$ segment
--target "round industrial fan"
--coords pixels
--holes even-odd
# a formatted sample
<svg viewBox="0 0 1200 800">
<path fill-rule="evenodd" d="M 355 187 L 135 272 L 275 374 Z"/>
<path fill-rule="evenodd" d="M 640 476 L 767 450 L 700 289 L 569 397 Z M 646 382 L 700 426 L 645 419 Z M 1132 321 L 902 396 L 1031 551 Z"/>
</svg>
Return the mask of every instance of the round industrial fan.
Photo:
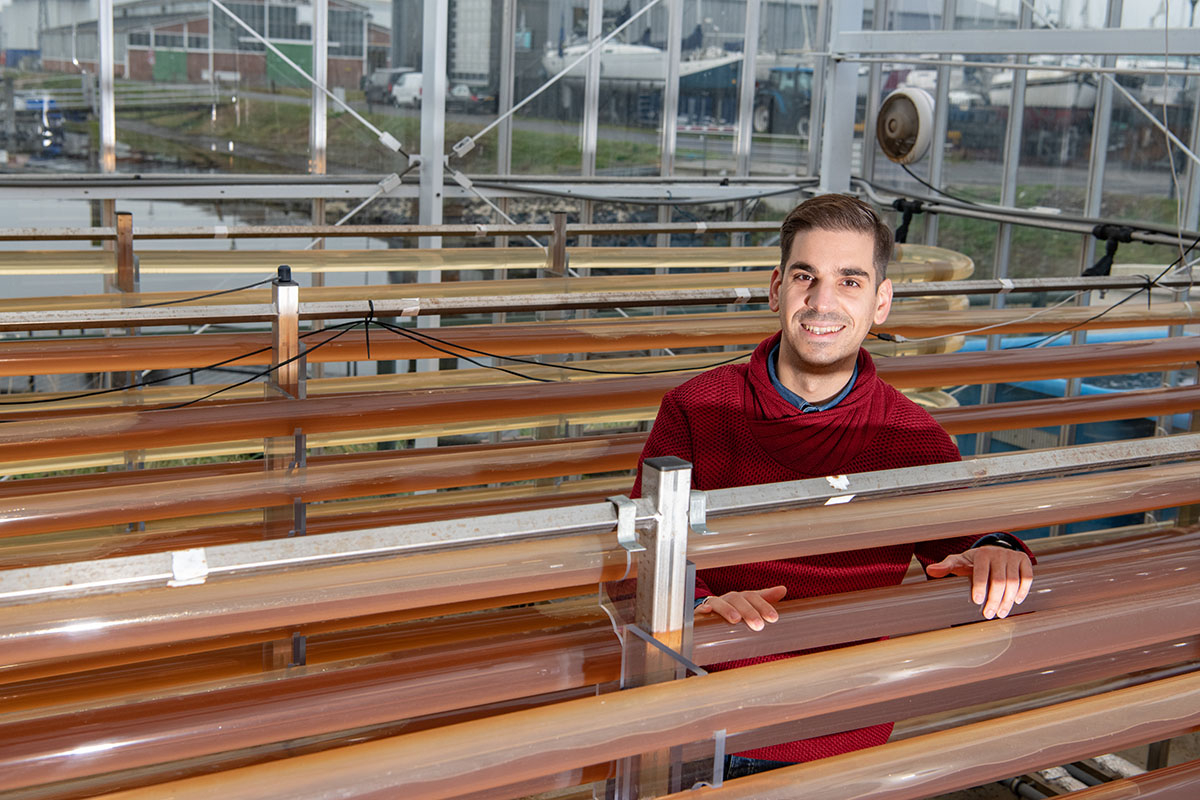
<svg viewBox="0 0 1200 800">
<path fill-rule="evenodd" d="M 901 88 L 889 94 L 882 104 L 877 118 L 876 137 L 882 151 L 891 161 L 903 164 L 909 164 L 917 161 L 925 155 L 931 142 L 933 122 L 933 98 L 925 90 L 917 88 Z"/>
</svg>

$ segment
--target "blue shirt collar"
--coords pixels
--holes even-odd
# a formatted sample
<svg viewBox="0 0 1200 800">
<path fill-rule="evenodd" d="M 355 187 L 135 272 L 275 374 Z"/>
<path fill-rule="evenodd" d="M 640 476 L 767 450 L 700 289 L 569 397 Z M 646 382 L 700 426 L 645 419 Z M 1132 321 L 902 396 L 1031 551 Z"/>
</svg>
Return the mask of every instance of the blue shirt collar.
<svg viewBox="0 0 1200 800">
<path fill-rule="evenodd" d="M 781 345 L 777 342 L 769 354 L 767 361 L 768 373 L 773 386 L 782 398 L 795 407 L 802 413 L 808 413 L 824 411 L 834 407 L 844 400 L 854 387 L 858 375 L 857 360 L 852 375 L 847 383 L 837 395 L 827 402 L 819 406 L 810 403 L 799 396 L 783 385 L 777 375 L 776 365 Z"/>
</svg>

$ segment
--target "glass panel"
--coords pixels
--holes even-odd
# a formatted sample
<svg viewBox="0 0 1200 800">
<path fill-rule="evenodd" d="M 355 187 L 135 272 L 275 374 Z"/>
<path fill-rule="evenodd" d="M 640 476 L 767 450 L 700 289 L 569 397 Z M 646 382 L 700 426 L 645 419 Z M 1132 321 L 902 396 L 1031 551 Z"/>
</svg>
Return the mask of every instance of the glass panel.
<svg viewBox="0 0 1200 800">
<path fill-rule="evenodd" d="M 1178 217 L 1180 189 L 1186 190 L 1188 160 L 1145 113 L 1119 92 L 1114 92 L 1102 208 L 1102 216 L 1142 221 L 1175 227 L 1182 220 Z M 1191 142 L 1197 92 L 1200 82 L 1196 77 L 1158 73 L 1123 74 L 1119 80 L 1160 124 L 1164 119 L 1171 132 L 1186 144 Z M 1179 254 L 1170 248 L 1139 245 L 1122 245 L 1119 260 L 1164 265 Z M 1164 61 L 1123 59 L 1119 65 L 1143 69 L 1163 68 Z M 1186 64 L 1183 58 L 1169 62 L 1170 68 L 1184 68 Z"/>
<path fill-rule="evenodd" d="M 805 0 L 762 3 L 758 48 L 758 56 L 755 73 L 756 87 L 753 105 L 752 139 L 750 173 L 760 175 L 806 174 L 811 122 L 811 106 L 815 64 L 813 53 L 819 50 L 818 19 L 818 4 Z"/>
</svg>

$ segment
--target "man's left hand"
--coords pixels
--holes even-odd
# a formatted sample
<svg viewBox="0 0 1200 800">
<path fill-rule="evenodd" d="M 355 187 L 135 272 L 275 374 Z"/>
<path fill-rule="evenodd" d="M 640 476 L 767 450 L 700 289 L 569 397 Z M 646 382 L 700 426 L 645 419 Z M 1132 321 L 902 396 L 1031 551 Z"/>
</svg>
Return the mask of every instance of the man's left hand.
<svg viewBox="0 0 1200 800">
<path fill-rule="evenodd" d="M 971 592 L 972 602 L 982 606 L 982 614 L 987 619 L 1007 617 L 1014 605 L 1022 603 L 1030 591 L 1033 580 L 1033 569 L 1029 557 L 1023 552 L 995 546 L 983 546 L 952 555 L 940 562 L 929 566 L 926 571 L 930 577 L 939 578 L 950 574 L 972 577 Z"/>
</svg>

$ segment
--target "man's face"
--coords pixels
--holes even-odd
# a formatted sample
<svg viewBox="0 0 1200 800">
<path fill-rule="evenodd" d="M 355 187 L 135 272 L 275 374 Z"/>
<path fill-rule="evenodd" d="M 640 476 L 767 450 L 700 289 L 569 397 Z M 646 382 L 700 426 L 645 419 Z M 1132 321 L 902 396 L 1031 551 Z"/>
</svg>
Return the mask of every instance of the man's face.
<svg viewBox="0 0 1200 800">
<path fill-rule="evenodd" d="M 851 231 L 814 229 L 798 232 L 794 238 L 788 260 L 773 271 L 770 288 L 770 308 L 779 314 L 782 331 L 781 357 L 800 368 L 814 373 L 850 369 L 871 326 L 886 321 L 892 298 L 892 286 L 889 279 L 877 285 L 873 261 L 874 239 L 868 234 Z"/>
</svg>

